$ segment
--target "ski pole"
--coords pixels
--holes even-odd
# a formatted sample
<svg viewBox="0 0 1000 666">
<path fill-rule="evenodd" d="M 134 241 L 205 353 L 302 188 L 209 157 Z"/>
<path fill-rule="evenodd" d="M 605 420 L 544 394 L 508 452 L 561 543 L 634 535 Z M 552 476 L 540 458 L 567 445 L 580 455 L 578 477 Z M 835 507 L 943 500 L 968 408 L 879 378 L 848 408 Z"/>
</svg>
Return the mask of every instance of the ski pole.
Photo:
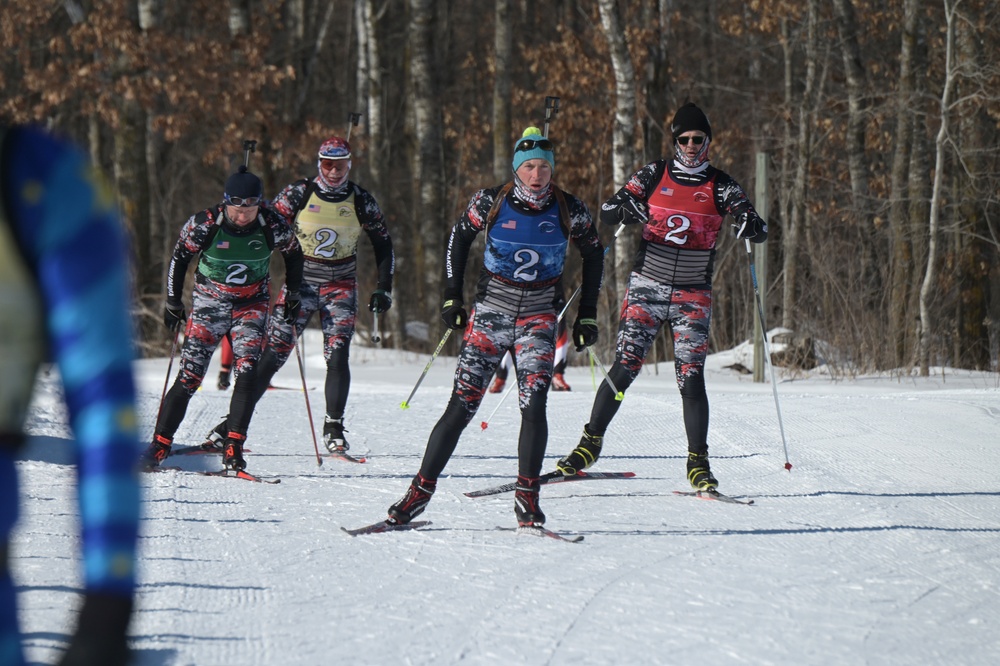
<svg viewBox="0 0 1000 666">
<path fill-rule="evenodd" d="M 313 420 L 304 369 L 303 356 L 299 349 L 298 340 L 293 340 L 300 373 L 307 412 L 309 424 L 309 429 L 313 439 L 317 465 L 322 466 L 323 462 L 319 450 L 318 443 Z M 293 336 L 295 330 L 293 325 Z"/>
<path fill-rule="evenodd" d="M 615 400 L 621 402 L 624 397 L 624 393 L 618 390 L 608 373 L 590 345 L 587 349 L 594 364 L 598 367 L 609 385 L 615 393 Z"/>
<path fill-rule="evenodd" d="M 559 112 L 559 97 L 547 96 L 545 99 L 545 111 L 543 131 L 543 137 L 548 138 L 549 126 L 551 119 Z"/>
<path fill-rule="evenodd" d="M 157 415 L 156 423 L 158 426 L 164 401 L 168 386 L 177 347 L 179 332 L 175 331 L 173 334 L 173 339 L 170 352 L 169 360 L 162 393 Z"/>
<path fill-rule="evenodd" d="M 242 145 L 244 152 L 244 166 L 249 170 L 249 160 L 250 154 L 255 152 L 257 141 L 255 140 L 243 139 Z"/>
<path fill-rule="evenodd" d="M 409 409 L 409 403 L 427 374 L 431 366 L 436 359 L 452 332 L 452 328 L 448 328 L 444 334 L 436 349 L 433 353 L 430 359 L 424 368 L 416 384 L 406 400 L 401 403 L 401 409 Z"/>
<path fill-rule="evenodd" d="M 748 256 L 752 281 L 759 318 L 766 362 L 770 372 L 771 382 L 785 458 L 785 469 L 790 471 L 792 466 L 789 461 L 787 443 L 783 423 L 774 370 L 769 349 L 769 344 L 767 335 L 763 308 L 749 239 L 744 239 Z"/>
<path fill-rule="evenodd" d="M 372 343 L 377 344 L 381 342 L 381 336 L 379 331 L 378 318 L 378 312 L 373 312 L 373 331 L 371 337 Z"/>
<path fill-rule="evenodd" d="M 345 140 L 349 141 L 353 127 L 357 126 L 361 117 L 361 113 L 351 112 L 348 115 L 348 123 Z"/>
</svg>

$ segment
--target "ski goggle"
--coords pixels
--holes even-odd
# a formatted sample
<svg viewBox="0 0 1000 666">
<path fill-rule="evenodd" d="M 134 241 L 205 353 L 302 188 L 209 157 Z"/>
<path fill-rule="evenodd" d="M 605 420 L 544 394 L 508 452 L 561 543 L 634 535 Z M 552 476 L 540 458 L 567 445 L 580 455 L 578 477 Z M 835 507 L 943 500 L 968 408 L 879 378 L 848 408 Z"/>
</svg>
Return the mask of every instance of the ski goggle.
<svg viewBox="0 0 1000 666">
<path fill-rule="evenodd" d="M 525 139 L 517 144 L 515 151 L 516 152 L 530 151 L 537 147 L 544 151 L 552 151 L 553 147 L 553 143 L 547 139 L 533 140 L 535 139 Z"/>
<path fill-rule="evenodd" d="M 698 135 L 696 136 L 687 137 L 685 136 L 681 136 L 677 138 L 677 143 L 683 146 L 686 146 L 690 140 L 694 145 L 702 145 L 707 137 Z"/>
<path fill-rule="evenodd" d="M 249 197 L 244 197 L 230 196 L 225 194 L 225 200 L 227 204 L 239 207 L 251 207 L 258 206 L 263 198 L 259 196 Z"/>
</svg>

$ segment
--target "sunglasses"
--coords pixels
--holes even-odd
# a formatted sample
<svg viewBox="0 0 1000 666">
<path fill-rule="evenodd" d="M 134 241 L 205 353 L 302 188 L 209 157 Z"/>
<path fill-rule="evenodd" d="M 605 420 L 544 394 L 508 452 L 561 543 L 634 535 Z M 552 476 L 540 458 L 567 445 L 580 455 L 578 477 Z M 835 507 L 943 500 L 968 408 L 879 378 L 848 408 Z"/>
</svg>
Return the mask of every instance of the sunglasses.
<svg viewBox="0 0 1000 666">
<path fill-rule="evenodd" d="M 693 136 L 689 137 L 681 136 L 677 138 L 677 143 L 683 146 L 688 144 L 689 140 L 695 145 L 702 145 L 707 137 L 703 136 Z"/>
<path fill-rule="evenodd" d="M 531 139 L 527 139 L 517 144 L 515 151 L 516 152 L 530 151 L 537 147 L 544 151 L 551 151 L 553 148 L 553 143 L 547 139 L 535 140 Z"/>
<path fill-rule="evenodd" d="M 247 197 L 239 197 L 226 195 L 225 199 L 228 204 L 240 207 L 249 207 L 258 206 L 262 198 L 261 196 Z"/>
</svg>

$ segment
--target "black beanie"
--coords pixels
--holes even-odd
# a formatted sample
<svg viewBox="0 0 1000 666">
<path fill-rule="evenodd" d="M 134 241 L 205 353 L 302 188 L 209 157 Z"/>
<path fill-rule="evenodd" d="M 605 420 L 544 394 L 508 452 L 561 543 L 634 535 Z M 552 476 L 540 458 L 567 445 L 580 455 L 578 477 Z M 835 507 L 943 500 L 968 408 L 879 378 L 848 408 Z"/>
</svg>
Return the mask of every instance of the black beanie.
<svg viewBox="0 0 1000 666">
<path fill-rule="evenodd" d="M 262 196 L 262 183 L 259 177 L 248 171 L 246 166 L 242 165 L 235 174 L 232 175 L 226 180 L 224 193 L 226 198 L 233 197 L 245 198 Z"/>
<path fill-rule="evenodd" d="M 711 141 L 712 135 L 712 130 L 708 119 L 704 112 L 693 103 L 689 102 L 683 106 L 676 112 L 671 124 L 671 130 L 674 142 L 676 142 L 678 136 L 683 133 L 695 130 L 704 132 Z"/>
</svg>

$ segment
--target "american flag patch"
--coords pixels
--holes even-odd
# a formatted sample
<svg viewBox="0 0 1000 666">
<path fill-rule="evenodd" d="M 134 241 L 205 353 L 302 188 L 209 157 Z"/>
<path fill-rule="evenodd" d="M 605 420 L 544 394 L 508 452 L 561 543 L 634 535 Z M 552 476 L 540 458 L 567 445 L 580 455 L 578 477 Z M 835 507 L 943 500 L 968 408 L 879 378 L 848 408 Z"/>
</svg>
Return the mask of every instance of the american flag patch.
<svg viewBox="0 0 1000 666">
<path fill-rule="evenodd" d="M 661 187 L 660 194 L 666 196 L 672 196 L 673 192 L 672 188 L 665 187 Z"/>
<path fill-rule="evenodd" d="M 307 212 L 314 213 L 319 213 L 321 208 L 321 206 L 317 204 L 309 204 L 307 208 Z"/>
<path fill-rule="evenodd" d="M 516 220 L 509 220 L 502 223 L 501 227 L 505 229 L 516 229 L 517 224 Z"/>
<path fill-rule="evenodd" d="M 229 249 L 229 242 L 227 241 L 221 241 L 217 243 L 216 247 L 220 249 Z"/>
</svg>

